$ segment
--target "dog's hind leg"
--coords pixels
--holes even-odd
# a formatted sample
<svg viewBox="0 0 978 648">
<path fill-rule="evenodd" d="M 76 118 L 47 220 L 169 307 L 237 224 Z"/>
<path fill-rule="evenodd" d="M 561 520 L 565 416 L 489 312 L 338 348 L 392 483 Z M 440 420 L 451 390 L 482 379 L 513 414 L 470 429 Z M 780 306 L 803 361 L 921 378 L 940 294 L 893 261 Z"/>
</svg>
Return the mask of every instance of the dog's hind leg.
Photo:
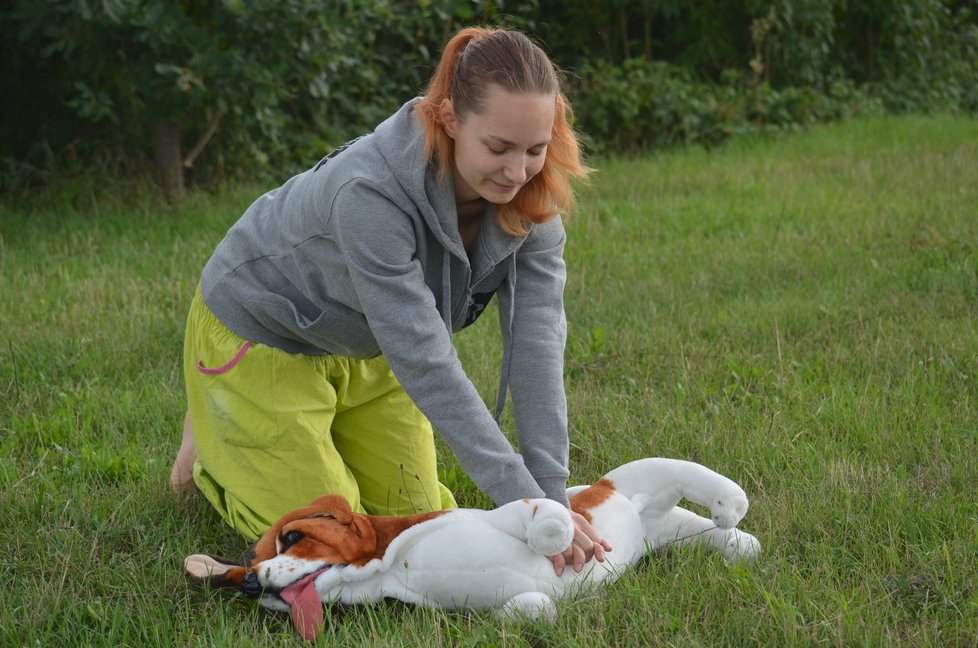
<svg viewBox="0 0 978 648">
<path fill-rule="evenodd" d="M 665 515 L 643 515 L 642 520 L 646 530 L 646 535 L 652 548 L 658 550 L 673 546 L 700 546 L 718 551 L 726 558 L 733 561 L 750 560 L 760 554 L 761 549 L 760 542 L 752 535 L 735 528 L 720 528 L 713 521 L 680 507 L 675 507 Z"/>
<path fill-rule="evenodd" d="M 517 595 L 508 600 L 498 611 L 499 615 L 506 619 L 515 620 L 523 619 L 544 620 L 551 623 L 556 622 L 557 612 L 555 604 L 552 598 L 543 592 L 526 592 Z"/>
<path fill-rule="evenodd" d="M 746 495 L 739 485 L 728 478 L 695 462 L 663 458 L 647 458 L 634 461 L 619 467 L 607 474 L 606 478 L 613 482 L 617 491 L 633 500 L 640 510 L 652 508 L 660 515 L 665 515 L 683 498 L 710 508 L 716 525 L 727 529 L 734 527 L 747 512 L 748 502 Z"/>
</svg>

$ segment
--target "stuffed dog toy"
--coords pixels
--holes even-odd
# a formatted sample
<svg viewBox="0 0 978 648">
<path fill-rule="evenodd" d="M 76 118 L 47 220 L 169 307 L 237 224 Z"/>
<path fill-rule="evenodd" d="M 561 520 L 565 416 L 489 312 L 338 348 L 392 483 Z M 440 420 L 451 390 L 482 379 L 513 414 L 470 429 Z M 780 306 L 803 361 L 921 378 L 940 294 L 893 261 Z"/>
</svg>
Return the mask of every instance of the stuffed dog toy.
<svg viewBox="0 0 978 648">
<path fill-rule="evenodd" d="M 623 465 L 590 486 L 568 489 L 572 509 L 587 518 L 597 532 L 613 546 L 603 562 L 591 561 L 579 574 L 568 568 L 558 577 L 549 556 L 560 553 L 572 543 L 574 526 L 567 508 L 546 498 L 511 502 L 493 510 L 456 509 L 402 517 L 370 516 L 352 513 L 343 497 L 328 494 L 282 518 L 260 538 L 246 567 L 199 553 L 188 557 L 183 566 L 192 578 L 220 587 L 236 587 L 268 608 L 291 613 L 294 626 L 306 639 L 315 640 L 323 625 L 323 603 L 367 604 L 389 598 L 439 608 L 497 610 L 508 616 L 555 619 L 555 599 L 591 588 L 604 581 L 613 581 L 648 552 L 676 545 L 696 544 L 716 550 L 730 560 L 750 560 L 760 553 L 760 543 L 754 536 L 734 528 L 747 512 L 749 502 L 743 490 L 729 479 L 693 462 L 649 457 Z M 676 505 L 683 497 L 710 510 L 710 520 Z"/>
</svg>

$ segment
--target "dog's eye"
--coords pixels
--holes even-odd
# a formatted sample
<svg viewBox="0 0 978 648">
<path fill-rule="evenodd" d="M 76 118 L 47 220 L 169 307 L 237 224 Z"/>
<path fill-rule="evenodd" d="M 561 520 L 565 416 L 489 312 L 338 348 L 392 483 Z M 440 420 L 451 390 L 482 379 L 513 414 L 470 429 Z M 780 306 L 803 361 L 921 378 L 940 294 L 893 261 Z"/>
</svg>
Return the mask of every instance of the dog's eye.
<svg viewBox="0 0 978 648">
<path fill-rule="evenodd" d="M 279 551 L 281 553 L 287 551 L 292 546 L 301 540 L 304 536 L 304 534 L 296 530 L 292 530 L 280 536 L 281 547 Z"/>
</svg>

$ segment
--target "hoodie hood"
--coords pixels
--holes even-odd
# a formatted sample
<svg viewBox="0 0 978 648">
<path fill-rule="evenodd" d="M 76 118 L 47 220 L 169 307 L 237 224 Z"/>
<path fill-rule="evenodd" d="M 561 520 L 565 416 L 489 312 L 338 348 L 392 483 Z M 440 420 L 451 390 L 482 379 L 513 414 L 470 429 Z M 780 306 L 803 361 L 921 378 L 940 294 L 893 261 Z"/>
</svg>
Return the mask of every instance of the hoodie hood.
<svg viewBox="0 0 978 648">
<path fill-rule="evenodd" d="M 406 103 L 395 113 L 375 129 L 376 147 L 404 193 L 411 199 L 425 222 L 442 245 L 455 257 L 463 259 L 467 256 L 458 233 L 457 215 L 452 178 L 450 174 L 442 181 L 439 177 L 437 165 L 428 163 L 425 152 L 423 128 L 415 112 L 415 106 L 422 100 L 418 97 Z"/>
</svg>

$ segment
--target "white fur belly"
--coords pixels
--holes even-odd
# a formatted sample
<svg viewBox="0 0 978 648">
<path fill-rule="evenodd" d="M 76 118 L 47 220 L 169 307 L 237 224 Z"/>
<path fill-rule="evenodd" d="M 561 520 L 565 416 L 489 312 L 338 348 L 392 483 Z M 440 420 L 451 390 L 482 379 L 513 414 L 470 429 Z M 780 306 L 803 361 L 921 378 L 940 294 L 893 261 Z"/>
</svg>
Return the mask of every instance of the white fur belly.
<svg viewBox="0 0 978 648">
<path fill-rule="evenodd" d="M 520 594 L 541 593 L 556 599 L 604 581 L 614 581 L 648 551 L 641 517 L 629 498 L 616 494 L 589 512 L 594 529 L 614 547 L 604 562 L 590 561 L 579 574 L 569 566 L 557 577 L 550 558 L 530 546 L 526 539 L 526 528 L 542 519 L 561 520 L 572 530 L 569 513 L 562 506 L 547 500 L 515 502 L 492 511 L 456 511 L 408 530 L 392 544 L 383 560 L 376 560 L 362 567 L 338 567 L 317 581 L 317 589 L 324 600 L 339 600 L 346 603 L 376 602 L 389 597 L 404 601 L 449 609 L 480 609 L 497 608 Z"/>
<path fill-rule="evenodd" d="M 517 594 L 542 591 L 551 595 L 558 584 L 551 560 L 532 550 L 526 543 L 488 525 L 480 525 L 477 530 L 468 525 L 464 527 L 444 527 L 427 537 L 425 541 L 402 552 L 393 563 L 384 580 L 384 595 L 402 598 L 406 595 L 425 604 L 452 609 L 497 607 Z"/>
<path fill-rule="evenodd" d="M 426 536 L 425 541 L 400 552 L 391 565 L 384 582 L 384 595 L 410 599 L 445 608 L 493 608 L 520 594 L 538 592 L 554 597 L 607 580 L 616 580 L 624 570 L 635 563 L 648 549 L 639 513 L 627 498 L 617 494 L 591 512 L 593 524 L 600 534 L 614 546 L 603 563 L 591 560 L 579 574 L 569 567 L 557 577 L 551 560 L 530 548 L 527 543 L 487 523 L 444 526 Z"/>
<path fill-rule="evenodd" d="M 593 528 L 612 545 L 613 551 L 607 553 L 606 568 L 620 570 L 635 564 L 648 550 L 644 527 L 639 513 L 629 499 L 620 494 L 616 494 L 590 512 Z"/>
</svg>

